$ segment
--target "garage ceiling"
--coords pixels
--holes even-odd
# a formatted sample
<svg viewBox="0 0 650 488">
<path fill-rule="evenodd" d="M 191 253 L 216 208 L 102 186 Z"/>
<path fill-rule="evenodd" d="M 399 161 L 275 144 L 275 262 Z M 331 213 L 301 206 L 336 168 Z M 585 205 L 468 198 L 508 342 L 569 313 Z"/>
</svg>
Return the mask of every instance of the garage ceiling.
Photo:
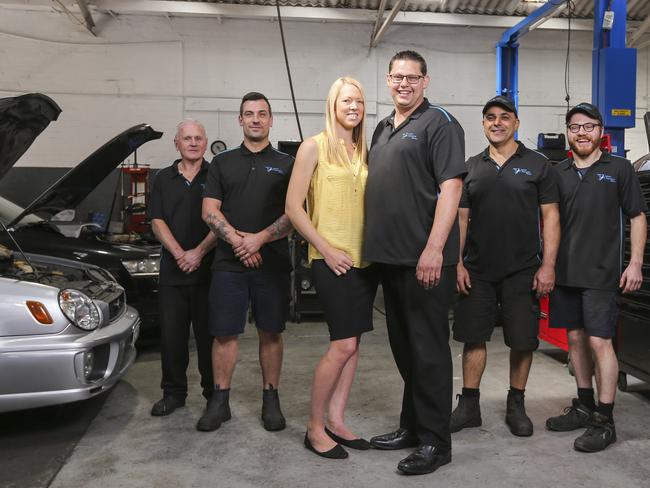
<svg viewBox="0 0 650 488">
<path fill-rule="evenodd" d="M 375 46 L 392 23 L 427 25 L 449 25 L 509 28 L 547 1 L 521 0 L 280 0 L 282 18 L 293 20 L 360 22 L 374 24 L 371 45 Z M 0 0 L 0 8 L 37 9 L 53 9 L 72 18 L 86 27 L 90 33 L 94 33 L 93 13 L 158 15 L 175 16 L 210 16 L 222 18 L 238 18 L 273 19 L 277 17 L 276 0 L 10 0 Z M 628 34 L 628 45 L 640 48 L 650 45 L 650 40 L 643 38 L 650 30 L 650 0 L 627 0 Z M 572 19 L 572 28 L 576 30 L 593 30 L 594 0 L 573 0 Z M 567 29 L 568 8 L 564 8 L 540 27 L 546 29 Z"/>
<path fill-rule="evenodd" d="M 428 12 L 507 16 L 526 16 L 547 1 L 515 0 L 407 0 L 404 4 L 402 11 Z M 360 9 L 377 10 L 382 0 L 280 0 L 280 5 L 285 6 L 318 7 Z M 637 21 L 643 21 L 650 13 L 650 3 L 646 0 L 628 0 L 628 20 Z M 180 0 L 191 3 L 204 3 L 275 6 L 275 0 Z M 593 18 L 594 0 L 574 0 L 575 9 L 573 15 L 578 18 L 587 19 Z M 390 10 L 400 0 L 387 0 L 385 9 Z M 560 16 L 564 18 L 567 14 L 566 9 Z"/>
</svg>

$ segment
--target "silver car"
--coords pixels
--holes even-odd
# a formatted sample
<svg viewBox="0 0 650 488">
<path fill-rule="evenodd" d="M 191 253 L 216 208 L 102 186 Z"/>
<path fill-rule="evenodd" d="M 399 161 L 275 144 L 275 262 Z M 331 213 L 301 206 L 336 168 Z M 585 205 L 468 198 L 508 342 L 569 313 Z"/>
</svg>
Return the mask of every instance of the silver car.
<svg viewBox="0 0 650 488">
<path fill-rule="evenodd" d="M 137 311 L 126 304 L 124 290 L 109 272 L 93 265 L 55 257 L 23 254 L 16 242 L 12 250 L 0 245 L 0 412 L 24 409 L 87 399 L 108 389 L 124 376 L 136 357 L 135 342 L 139 334 L 140 320 Z M 29 146 L 36 136 L 57 114 L 47 113 L 47 104 L 34 95 L 20 100 L 20 114 L 30 113 L 29 117 L 22 116 L 4 125 L 0 142 L 0 177 Z"/>
</svg>

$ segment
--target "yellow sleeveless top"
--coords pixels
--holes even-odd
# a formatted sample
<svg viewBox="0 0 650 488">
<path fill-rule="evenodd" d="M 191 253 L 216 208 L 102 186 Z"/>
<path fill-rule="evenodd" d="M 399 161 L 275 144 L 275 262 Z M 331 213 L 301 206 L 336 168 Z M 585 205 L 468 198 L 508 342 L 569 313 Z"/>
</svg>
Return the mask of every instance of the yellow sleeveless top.
<svg viewBox="0 0 650 488">
<path fill-rule="evenodd" d="M 367 267 L 368 263 L 362 261 L 361 256 L 364 225 L 364 195 L 368 171 L 367 165 L 362 163 L 358 157 L 344 165 L 328 162 L 326 151 L 327 136 L 323 132 L 313 137 L 318 147 L 318 161 L 311 180 L 307 198 L 307 211 L 314 226 L 320 235 L 334 247 L 344 251 L 353 258 L 353 266 L 359 268 Z M 314 259 L 323 259 L 322 255 L 310 243 L 308 251 L 308 257 L 310 262 Z"/>
</svg>

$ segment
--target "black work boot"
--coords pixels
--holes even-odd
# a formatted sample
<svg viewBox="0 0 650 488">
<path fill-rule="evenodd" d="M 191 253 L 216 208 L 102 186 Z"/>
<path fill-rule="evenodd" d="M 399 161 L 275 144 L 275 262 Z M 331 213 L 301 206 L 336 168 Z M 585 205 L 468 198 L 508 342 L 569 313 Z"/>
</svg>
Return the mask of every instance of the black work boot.
<svg viewBox="0 0 650 488">
<path fill-rule="evenodd" d="M 165 395 L 163 398 L 154 404 L 151 410 L 151 416 L 166 416 L 171 414 L 178 408 L 185 406 L 185 397 L 177 397 L 169 395 Z"/>
<path fill-rule="evenodd" d="M 207 403 L 206 409 L 203 415 L 199 420 L 196 427 L 198 431 L 213 431 L 218 429 L 222 423 L 230 419 L 231 417 L 231 413 L 229 405 L 229 389 L 219 389 L 217 385 Z"/>
<path fill-rule="evenodd" d="M 479 400 L 479 396 L 472 397 L 460 394 L 457 394 L 458 404 L 451 415 L 450 424 L 450 432 L 453 433 L 457 432 L 465 428 L 482 426 L 482 423 Z"/>
<path fill-rule="evenodd" d="M 587 427 L 588 424 L 593 411 L 582 403 L 577 398 L 573 398 L 571 407 L 566 407 L 562 415 L 551 417 L 547 419 L 546 424 L 547 429 L 553 431 L 565 432 Z"/>
<path fill-rule="evenodd" d="M 286 426 L 286 422 L 280 408 L 278 390 L 273 387 L 273 385 L 269 384 L 269 389 L 263 389 L 263 400 L 261 416 L 263 423 L 265 429 L 269 431 L 276 431 L 283 430 Z"/>
<path fill-rule="evenodd" d="M 574 441 L 574 449 L 578 451 L 591 453 L 592 452 L 598 452 L 603 450 L 608 446 L 616 441 L 616 432 L 613 419 L 607 417 L 596 411 L 592 413 L 587 430 Z"/>
<path fill-rule="evenodd" d="M 524 395 L 520 394 L 513 394 L 509 392 L 507 399 L 507 408 L 505 420 L 512 434 L 518 436 L 531 436 L 533 433 L 533 426 L 532 422 L 526 413 L 524 403 Z"/>
</svg>

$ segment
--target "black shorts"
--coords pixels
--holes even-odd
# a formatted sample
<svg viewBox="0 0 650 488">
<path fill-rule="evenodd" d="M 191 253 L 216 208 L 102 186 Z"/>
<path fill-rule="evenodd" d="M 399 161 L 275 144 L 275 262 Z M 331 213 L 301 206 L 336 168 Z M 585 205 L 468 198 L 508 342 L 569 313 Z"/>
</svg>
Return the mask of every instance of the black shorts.
<svg viewBox="0 0 650 488">
<path fill-rule="evenodd" d="M 584 329 L 587 335 L 604 338 L 611 338 L 615 336 L 619 311 L 620 297 L 617 291 L 602 290 L 557 286 L 550 295 L 549 308 L 549 328 Z"/>
<path fill-rule="evenodd" d="M 264 331 L 278 333 L 284 331 L 288 312 L 290 285 L 290 277 L 288 273 L 258 270 L 249 270 L 242 272 L 214 271 L 209 294 L 209 323 L 208 330 L 212 336 L 219 337 L 237 335 L 243 333 L 250 301 L 253 317 L 257 328 Z"/>
<path fill-rule="evenodd" d="M 373 330 L 372 313 L 378 282 L 373 266 L 365 268 L 352 268 L 343 275 L 336 276 L 327 265 L 323 259 L 312 260 L 311 269 L 312 277 L 317 296 L 324 310 L 325 317 L 328 327 L 331 341 L 360 336 L 363 333 Z"/>
<path fill-rule="evenodd" d="M 536 350 L 539 344 L 538 336 L 539 328 L 539 302 L 532 287 L 533 280 L 536 269 L 530 268 L 510 275 L 500 282 L 492 282 L 475 279 L 470 272 L 471 288 L 469 295 L 460 295 L 454 314 L 453 336 L 456 341 L 472 344 L 489 341 L 497 320 L 498 305 L 501 304 L 503 332 L 505 344 L 512 349 L 523 351 Z"/>
</svg>

